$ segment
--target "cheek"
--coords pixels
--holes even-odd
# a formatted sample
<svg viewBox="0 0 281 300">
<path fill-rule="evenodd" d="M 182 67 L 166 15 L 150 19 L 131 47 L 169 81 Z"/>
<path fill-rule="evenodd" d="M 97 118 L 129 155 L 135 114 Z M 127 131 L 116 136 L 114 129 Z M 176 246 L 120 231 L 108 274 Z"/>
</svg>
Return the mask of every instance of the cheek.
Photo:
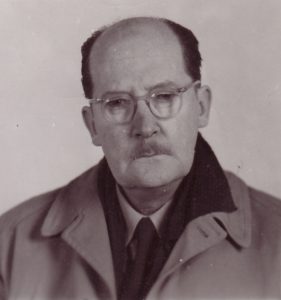
<svg viewBox="0 0 281 300">
<path fill-rule="evenodd" d="M 174 125 L 170 131 L 170 137 L 171 145 L 175 154 L 176 154 L 179 160 L 184 164 L 189 163 L 190 160 L 193 159 L 193 155 L 197 137 L 198 131 L 198 126 L 196 118 L 194 115 L 190 114 L 188 117 L 182 118 Z"/>
<path fill-rule="evenodd" d="M 191 114 L 191 115 L 180 119 L 170 126 L 171 127 L 170 134 L 171 132 L 171 137 L 176 144 L 184 145 L 189 144 L 190 140 L 193 140 L 198 130 L 198 124 L 197 120 L 195 116 Z"/>
<path fill-rule="evenodd" d="M 116 180 L 122 180 L 118 183 L 122 182 L 123 177 L 126 172 L 128 165 L 130 161 L 130 144 L 125 130 L 105 130 L 102 134 L 102 148 L 105 156 L 109 165 L 111 171 Z"/>
<path fill-rule="evenodd" d="M 126 156 L 126 150 L 128 147 L 127 130 L 122 128 L 121 128 L 104 127 L 99 133 L 102 148 L 105 155 L 108 159 L 120 160 L 123 158 L 122 157 Z"/>
</svg>

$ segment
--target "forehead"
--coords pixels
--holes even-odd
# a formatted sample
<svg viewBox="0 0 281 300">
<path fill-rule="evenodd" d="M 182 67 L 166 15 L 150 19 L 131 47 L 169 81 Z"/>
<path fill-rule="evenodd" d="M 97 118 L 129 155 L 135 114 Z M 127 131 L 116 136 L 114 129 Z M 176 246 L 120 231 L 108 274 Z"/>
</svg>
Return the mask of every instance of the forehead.
<svg viewBox="0 0 281 300">
<path fill-rule="evenodd" d="M 181 46 L 177 37 L 167 25 L 159 21 L 151 20 L 142 20 L 133 22 L 119 24 L 109 29 L 98 39 L 91 52 L 90 59 L 90 68 L 95 87 L 99 86 L 100 82 L 106 80 L 108 84 L 118 85 L 129 80 L 134 80 L 144 85 L 149 84 L 153 84 L 154 79 L 156 84 L 160 80 L 172 80 L 171 76 L 179 75 L 177 76 L 187 76 L 185 69 Z"/>
</svg>

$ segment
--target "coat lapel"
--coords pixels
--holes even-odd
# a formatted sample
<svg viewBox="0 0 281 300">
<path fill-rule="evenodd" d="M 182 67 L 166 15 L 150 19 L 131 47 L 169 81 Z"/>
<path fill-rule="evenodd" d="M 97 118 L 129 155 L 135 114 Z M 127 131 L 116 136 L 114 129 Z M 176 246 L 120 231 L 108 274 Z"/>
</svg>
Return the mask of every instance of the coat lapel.
<svg viewBox="0 0 281 300">
<path fill-rule="evenodd" d="M 63 240 L 69 244 L 99 275 L 103 280 L 108 289 L 113 299 L 116 294 L 116 288 L 111 250 L 107 227 L 102 207 L 96 192 L 96 169 L 94 168 L 81 176 L 72 182 L 60 192 L 56 199 L 51 206 L 43 224 L 41 231 L 43 236 L 51 236 L 60 234 Z"/>
<path fill-rule="evenodd" d="M 180 238 L 174 247 L 172 252 L 162 270 L 159 276 L 159 280 L 165 277 L 171 273 L 176 269 L 189 260 L 214 245 L 218 243 L 226 237 L 226 233 L 213 219 L 210 215 L 200 217 L 190 222 L 187 226 L 185 230 Z"/>
<path fill-rule="evenodd" d="M 158 278 L 152 290 L 157 289 L 169 274 L 173 273 L 178 268 L 190 260 L 197 255 L 203 252 L 222 241 L 228 236 L 235 244 L 237 246 L 246 248 L 250 246 L 251 242 L 251 212 L 249 195 L 246 186 L 235 176 L 230 173 L 226 173 L 226 175 L 234 202 L 238 210 L 231 212 L 215 212 L 204 215 L 193 220 L 187 225 L 181 236 L 175 245 Z"/>
</svg>

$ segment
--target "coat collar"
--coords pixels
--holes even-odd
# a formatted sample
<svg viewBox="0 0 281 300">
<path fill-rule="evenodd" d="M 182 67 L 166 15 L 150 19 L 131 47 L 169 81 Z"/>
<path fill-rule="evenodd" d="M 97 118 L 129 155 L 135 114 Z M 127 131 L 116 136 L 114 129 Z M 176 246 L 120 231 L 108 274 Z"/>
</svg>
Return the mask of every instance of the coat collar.
<svg viewBox="0 0 281 300">
<path fill-rule="evenodd" d="M 73 181 L 59 192 L 57 197 L 49 209 L 42 226 L 41 231 L 43 236 L 48 237 L 61 234 L 62 238 L 72 247 L 98 272 L 105 282 L 112 294 L 116 296 L 116 288 L 115 284 L 113 264 L 106 222 L 101 203 L 98 197 L 96 184 L 97 180 L 97 168 L 94 167 Z M 226 175 L 231 189 L 231 193 L 235 204 L 238 209 L 233 212 L 228 213 L 222 212 L 215 212 L 198 217 L 189 223 L 173 250 L 161 273 L 170 272 L 178 265 L 212 246 L 222 240 L 228 235 L 235 243 L 241 247 L 249 247 L 251 239 L 251 221 L 249 197 L 247 188 L 243 182 L 235 176 L 227 173 Z"/>
<path fill-rule="evenodd" d="M 236 243 L 242 247 L 249 247 L 251 242 L 251 212 L 249 195 L 248 188 L 243 181 L 231 173 L 226 172 L 226 176 L 231 190 L 232 197 L 237 208 L 238 209 L 231 213 L 215 212 L 211 214 L 213 218 L 220 220 L 225 228 L 226 232 Z"/>
</svg>

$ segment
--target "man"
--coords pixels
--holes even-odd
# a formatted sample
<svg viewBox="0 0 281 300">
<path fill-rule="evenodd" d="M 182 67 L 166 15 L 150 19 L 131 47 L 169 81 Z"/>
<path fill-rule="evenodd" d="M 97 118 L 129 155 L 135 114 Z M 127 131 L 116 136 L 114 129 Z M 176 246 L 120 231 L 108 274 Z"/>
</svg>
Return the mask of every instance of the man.
<svg viewBox="0 0 281 300">
<path fill-rule="evenodd" d="M 133 18 L 121 21 L 95 33 L 82 47 L 82 84 L 90 105 L 83 108 L 83 117 L 94 144 L 102 147 L 105 157 L 99 164 L 80 176 L 65 187 L 28 201 L 3 216 L 0 222 L 0 249 L 1 299 L 140 299 L 249 298 L 260 299 L 281 297 L 281 204 L 276 199 L 247 187 L 244 183 L 233 175 L 223 172 L 213 152 L 198 130 L 208 124 L 211 96 L 210 88 L 200 83 L 201 56 L 198 50 L 198 42 L 190 30 L 168 20 L 149 18 Z"/>
</svg>

